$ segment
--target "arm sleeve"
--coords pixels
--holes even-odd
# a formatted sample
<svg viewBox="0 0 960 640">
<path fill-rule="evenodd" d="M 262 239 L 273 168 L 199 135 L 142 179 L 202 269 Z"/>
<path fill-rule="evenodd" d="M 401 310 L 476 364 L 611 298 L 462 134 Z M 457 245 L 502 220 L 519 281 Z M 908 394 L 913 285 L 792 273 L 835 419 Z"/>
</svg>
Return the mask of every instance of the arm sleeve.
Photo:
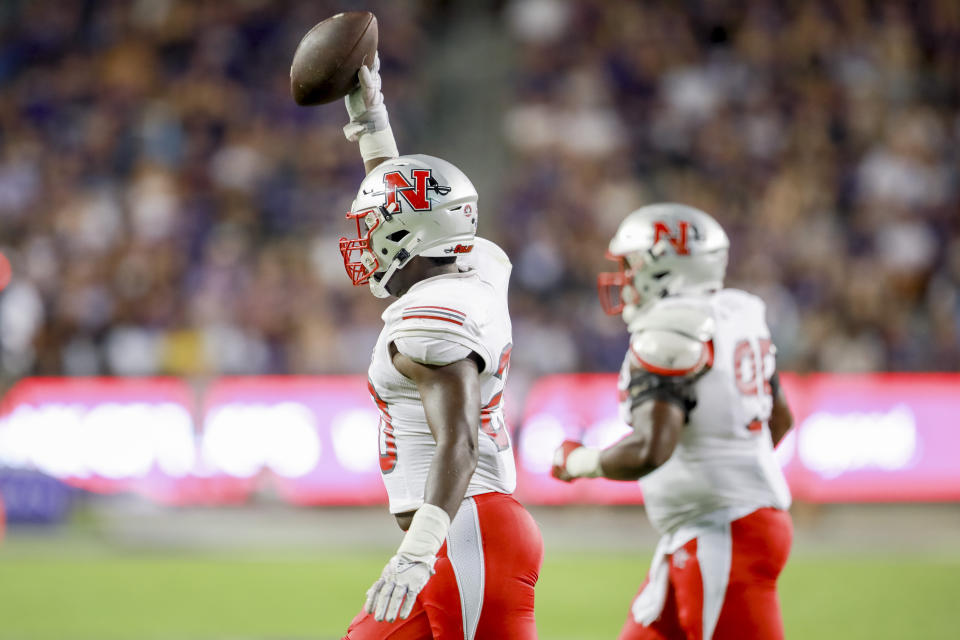
<svg viewBox="0 0 960 640">
<path fill-rule="evenodd" d="M 388 340 L 396 345 L 400 352 L 417 361 L 425 364 L 442 365 L 451 363 L 469 356 L 474 351 L 483 361 L 485 371 L 498 365 L 480 338 L 480 331 L 473 319 L 463 312 L 451 307 L 440 307 L 421 305 L 414 305 L 403 310 L 401 318 L 388 336 Z"/>
<path fill-rule="evenodd" d="M 443 366 L 467 358 L 473 350 L 459 343 L 424 335 L 398 335 L 393 341 L 399 352 L 417 362 L 428 365 Z"/>
<path fill-rule="evenodd" d="M 697 403 L 694 391 L 695 378 L 658 375 L 645 369 L 633 371 L 627 390 L 631 411 L 641 404 L 651 399 L 669 402 L 674 404 L 681 408 L 686 416 L 695 408 Z"/>
</svg>

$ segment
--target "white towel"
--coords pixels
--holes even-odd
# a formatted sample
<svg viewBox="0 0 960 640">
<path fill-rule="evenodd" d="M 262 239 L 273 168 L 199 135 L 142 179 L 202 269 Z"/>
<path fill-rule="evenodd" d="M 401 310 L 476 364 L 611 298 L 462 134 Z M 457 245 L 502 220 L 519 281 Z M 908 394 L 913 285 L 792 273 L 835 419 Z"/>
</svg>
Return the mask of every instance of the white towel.
<svg viewBox="0 0 960 640">
<path fill-rule="evenodd" d="M 648 626 L 660 617 L 665 603 L 669 585 L 669 565 L 667 561 L 670 544 L 670 536 L 663 536 L 656 547 L 648 576 L 648 582 L 644 589 L 638 594 L 631 606 L 631 611 L 634 619 L 637 623 Z"/>
</svg>

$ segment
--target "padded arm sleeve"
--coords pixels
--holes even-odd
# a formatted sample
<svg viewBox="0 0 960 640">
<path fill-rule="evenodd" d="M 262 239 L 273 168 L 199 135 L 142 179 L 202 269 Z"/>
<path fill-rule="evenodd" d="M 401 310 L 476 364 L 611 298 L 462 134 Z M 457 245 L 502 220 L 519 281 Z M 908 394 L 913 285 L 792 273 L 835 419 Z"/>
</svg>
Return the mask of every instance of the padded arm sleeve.
<svg viewBox="0 0 960 640">
<path fill-rule="evenodd" d="M 696 378 L 663 376 L 643 369 L 634 372 L 627 388 L 631 411 L 641 404 L 651 399 L 669 402 L 674 404 L 681 408 L 686 416 L 694 409 L 697 403 L 693 387 Z"/>
</svg>

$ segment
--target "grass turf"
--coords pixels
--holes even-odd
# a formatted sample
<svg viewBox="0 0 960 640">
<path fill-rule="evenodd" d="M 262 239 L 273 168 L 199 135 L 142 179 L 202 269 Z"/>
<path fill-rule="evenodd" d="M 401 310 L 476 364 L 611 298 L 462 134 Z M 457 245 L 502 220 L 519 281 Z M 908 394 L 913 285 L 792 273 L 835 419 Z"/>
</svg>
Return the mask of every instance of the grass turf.
<svg viewBox="0 0 960 640">
<path fill-rule="evenodd" d="M 202 640 L 339 638 L 361 603 L 364 591 L 379 573 L 390 552 L 333 552 L 329 554 L 203 555 L 188 553 L 72 552 L 68 549 L 10 541 L 0 549 L 0 638 L 23 640 Z M 780 579 L 787 638 L 829 640 L 927 638 L 956 638 L 955 598 L 960 589 L 960 560 L 901 554 L 892 557 L 796 554 Z M 612 553 L 565 553 L 547 552 L 537 593 L 537 615 L 541 638 L 548 640 L 615 638 L 646 569 L 647 555 Z"/>
</svg>

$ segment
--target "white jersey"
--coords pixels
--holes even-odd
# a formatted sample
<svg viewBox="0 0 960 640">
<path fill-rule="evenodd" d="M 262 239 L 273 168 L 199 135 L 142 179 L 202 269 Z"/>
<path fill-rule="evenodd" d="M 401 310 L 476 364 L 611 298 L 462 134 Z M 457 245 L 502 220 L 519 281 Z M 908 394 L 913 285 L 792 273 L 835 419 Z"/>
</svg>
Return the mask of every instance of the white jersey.
<svg viewBox="0 0 960 640">
<path fill-rule="evenodd" d="M 371 395 L 381 412 L 379 439 L 380 467 L 388 495 L 390 513 L 401 513 L 418 508 L 423 503 L 426 479 L 437 446 L 427 422 L 422 401 L 415 384 L 396 370 L 389 353 L 389 345 L 393 342 L 401 353 L 419 362 L 442 365 L 462 359 L 475 351 L 484 362 L 480 373 L 481 411 L 478 464 L 466 491 L 466 497 L 488 492 L 512 493 L 516 484 L 516 470 L 503 415 L 503 393 L 512 345 L 511 323 L 507 303 L 507 291 L 511 265 L 505 253 L 492 242 L 477 238 L 472 252 L 459 258 L 466 271 L 433 277 L 417 283 L 383 312 L 384 326 L 374 350 L 368 372 Z"/>
<path fill-rule="evenodd" d="M 734 289 L 725 289 L 710 295 L 669 297 L 657 303 L 632 330 L 631 347 L 620 373 L 621 415 L 629 424 L 631 377 L 636 391 L 637 375 L 653 375 L 660 383 L 680 385 L 686 395 L 688 417 L 672 457 L 663 465 L 640 480 L 649 519 L 661 533 L 671 533 L 712 513 L 723 511 L 737 518 L 762 507 L 789 508 L 790 492 L 774 455 L 768 423 L 773 403 L 770 381 L 775 372 L 774 350 L 765 318 L 765 304 L 756 296 Z M 663 348 L 685 331 L 683 325 L 697 326 L 701 334 L 682 337 L 696 351 L 684 353 L 678 347 Z M 664 352 L 672 350 L 679 357 L 671 361 Z M 670 362 L 683 362 L 683 366 L 671 368 Z M 678 321 L 692 316 L 696 321 Z"/>
</svg>

